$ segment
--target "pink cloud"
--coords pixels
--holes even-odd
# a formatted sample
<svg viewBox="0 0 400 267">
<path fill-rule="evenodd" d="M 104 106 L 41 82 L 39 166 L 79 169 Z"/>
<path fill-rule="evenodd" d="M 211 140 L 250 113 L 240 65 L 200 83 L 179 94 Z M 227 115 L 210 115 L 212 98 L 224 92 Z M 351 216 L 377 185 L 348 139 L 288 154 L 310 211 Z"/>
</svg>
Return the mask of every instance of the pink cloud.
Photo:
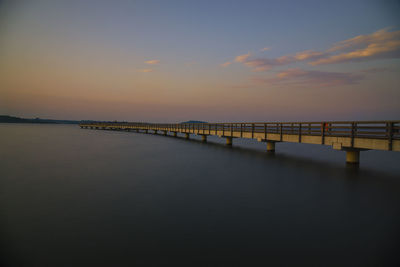
<svg viewBox="0 0 400 267">
<path fill-rule="evenodd" d="M 253 71 L 267 71 L 275 67 L 300 62 L 307 62 L 311 65 L 330 64 L 388 58 L 400 58 L 400 31 L 388 32 L 386 28 L 368 35 L 361 35 L 347 40 L 341 41 L 325 51 L 317 51 L 309 50 L 303 51 L 290 55 L 286 55 L 275 58 L 252 58 L 250 53 L 235 57 L 235 61 L 253 69 Z"/>
<path fill-rule="evenodd" d="M 253 68 L 253 71 L 267 71 L 277 66 L 285 65 L 296 62 L 320 58 L 325 54 L 323 52 L 307 51 L 297 52 L 295 55 L 289 55 L 283 56 L 276 58 L 258 58 L 250 59 L 250 54 L 243 55 L 236 57 L 235 61 L 238 62 L 243 63 L 245 66 Z"/>
<path fill-rule="evenodd" d="M 322 87 L 341 86 L 355 84 L 362 80 L 365 76 L 361 74 L 346 73 L 342 72 L 330 72 L 320 71 L 304 70 L 297 68 L 293 69 L 289 69 L 278 73 L 275 77 L 269 78 L 253 77 L 253 82 L 260 85 L 299 85 L 313 87 Z"/>
<path fill-rule="evenodd" d="M 234 61 L 237 62 L 243 63 L 244 62 L 249 58 L 251 54 L 250 53 L 246 53 L 248 54 L 245 54 L 237 56 L 236 57 Z"/>
<path fill-rule="evenodd" d="M 370 68 L 362 70 L 360 71 L 363 73 L 373 74 L 378 73 L 387 72 L 391 72 L 395 71 L 394 69 L 386 67 L 381 67 L 377 68 Z"/>
<path fill-rule="evenodd" d="M 226 62 L 222 64 L 219 66 L 226 67 L 232 64 L 232 62 Z"/>
<path fill-rule="evenodd" d="M 160 60 L 149 60 L 144 62 L 144 63 L 151 65 L 156 65 L 160 63 Z"/>
<path fill-rule="evenodd" d="M 365 48 L 357 49 L 357 50 L 330 56 L 328 57 L 319 59 L 309 63 L 312 65 L 329 64 L 345 62 L 365 60 L 371 59 L 394 58 L 400 58 L 400 40 L 392 40 L 388 41 L 379 43 L 374 43 L 368 44 Z"/>
<path fill-rule="evenodd" d="M 387 30 L 389 29 L 382 29 L 368 35 L 360 35 L 340 42 L 336 44 L 326 51 L 331 52 L 353 48 L 359 48 L 366 45 L 366 44 L 377 43 L 382 43 L 396 39 L 400 39 L 400 31 L 388 32 Z"/>
<path fill-rule="evenodd" d="M 264 71 L 269 70 L 275 66 L 277 61 L 269 59 L 265 58 L 265 59 L 260 58 L 258 59 L 247 60 L 243 63 L 247 66 L 250 67 L 252 67 L 254 71 Z"/>
<path fill-rule="evenodd" d="M 152 69 L 141 69 L 137 71 L 145 73 L 151 72 L 155 71 Z"/>
<path fill-rule="evenodd" d="M 293 57 L 294 60 L 297 61 L 310 60 L 320 58 L 326 55 L 326 53 L 324 52 L 320 52 L 309 50 L 305 51 L 304 51 L 296 53 Z"/>
</svg>

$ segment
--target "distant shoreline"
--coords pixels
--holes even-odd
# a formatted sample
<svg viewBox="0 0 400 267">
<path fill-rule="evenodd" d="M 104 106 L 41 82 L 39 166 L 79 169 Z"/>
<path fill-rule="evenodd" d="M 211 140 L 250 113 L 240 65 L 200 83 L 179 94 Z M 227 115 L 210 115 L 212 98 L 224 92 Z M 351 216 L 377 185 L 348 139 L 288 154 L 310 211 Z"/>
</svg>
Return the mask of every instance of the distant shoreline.
<svg viewBox="0 0 400 267">
<path fill-rule="evenodd" d="M 83 122 L 84 121 L 67 120 L 63 120 L 45 119 L 37 118 L 33 119 L 27 118 L 21 118 L 12 116 L 4 115 L 0 115 L 0 123 L 25 123 L 44 124 L 78 124 Z"/>
<path fill-rule="evenodd" d="M 63 120 L 49 119 L 33 118 L 35 119 L 29 118 L 23 118 L 6 115 L 0 115 L 0 123 L 24 123 L 45 124 L 78 124 L 83 123 L 98 122 L 100 121 L 86 120 Z M 208 123 L 204 121 L 190 120 L 189 121 L 181 122 L 179 123 Z M 119 121 L 102 121 L 105 122 L 117 122 Z M 122 121 L 118 123 L 127 123 L 129 122 L 123 121 Z"/>
</svg>

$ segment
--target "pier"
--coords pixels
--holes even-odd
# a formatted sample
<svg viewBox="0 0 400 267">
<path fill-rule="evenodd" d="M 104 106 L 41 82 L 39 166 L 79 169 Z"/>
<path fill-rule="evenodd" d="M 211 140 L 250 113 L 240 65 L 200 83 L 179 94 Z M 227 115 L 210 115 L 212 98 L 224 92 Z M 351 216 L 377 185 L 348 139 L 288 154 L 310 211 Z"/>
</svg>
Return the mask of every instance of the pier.
<svg viewBox="0 0 400 267">
<path fill-rule="evenodd" d="M 323 122 L 274 122 L 252 123 L 182 123 L 174 124 L 152 123 L 105 123 L 101 122 L 85 123 L 78 125 L 82 128 L 87 129 L 131 131 L 167 135 L 178 137 L 178 134 L 183 134 L 185 139 L 190 139 L 190 135 L 200 135 L 203 142 L 207 142 L 207 136 L 217 136 L 221 138 L 226 138 L 226 146 L 232 146 L 235 138 L 241 138 L 254 139 L 260 142 L 266 142 L 266 151 L 273 154 L 279 147 L 278 143 L 283 142 L 314 144 L 329 146 L 336 150 L 346 151 L 346 162 L 350 164 L 358 164 L 360 161 L 360 152 L 368 150 L 400 151 L 400 121 L 325 121 Z"/>
</svg>

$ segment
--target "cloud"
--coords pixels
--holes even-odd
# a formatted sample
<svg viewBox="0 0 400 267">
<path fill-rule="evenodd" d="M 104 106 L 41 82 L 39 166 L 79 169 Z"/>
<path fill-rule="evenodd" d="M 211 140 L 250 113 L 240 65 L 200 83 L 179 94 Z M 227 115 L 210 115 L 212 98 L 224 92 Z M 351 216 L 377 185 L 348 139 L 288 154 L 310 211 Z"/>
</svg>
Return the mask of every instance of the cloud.
<svg viewBox="0 0 400 267">
<path fill-rule="evenodd" d="M 262 59 L 264 58 L 260 58 L 258 59 L 248 60 L 244 62 L 245 65 L 249 67 L 252 67 L 254 71 L 265 71 L 269 70 L 274 66 L 276 65 L 276 61 L 272 59 L 266 59 L 268 58 Z"/>
<path fill-rule="evenodd" d="M 263 52 L 271 49 L 269 48 L 271 47 L 265 47 L 259 50 Z"/>
<path fill-rule="evenodd" d="M 336 44 L 329 49 L 328 50 L 329 52 L 333 52 L 339 50 L 344 50 L 350 48 L 360 48 L 360 46 L 362 46 L 366 44 L 377 43 L 381 43 L 393 40 L 395 39 L 399 39 L 400 35 L 400 31 L 388 32 L 388 28 L 386 28 L 377 31 L 369 35 L 360 35 L 350 39 L 342 41 Z"/>
<path fill-rule="evenodd" d="M 152 69 L 141 69 L 137 71 L 145 73 L 151 72 L 155 71 Z"/>
<path fill-rule="evenodd" d="M 237 62 L 243 63 L 244 62 L 249 58 L 251 54 L 250 55 L 250 51 L 249 53 L 237 56 L 236 57 L 234 61 Z"/>
<path fill-rule="evenodd" d="M 232 62 L 226 62 L 222 64 L 220 64 L 220 66 L 225 67 L 226 67 L 232 64 Z"/>
<path fill-rule="evenodd" d="M 358 61 L 372 59 L 395 58 L 400 58 L 400 40 L 391 40 L 379 43 L 373 43 L 369 44 L 364 48 L 359 49 L 345 53 L 342 53 L 324 58 L 319 59 L 310 63 L 311 65 L 330 64 L 337 63 Z"/>
<path fill-rule="evenodd" d="M 358 74 L 339 72 L 328 72 L 322 71 L 304 70 L 297 68 L 293 68 L 278 73 L 275 77 L 269 78 L 254 77 L 253 80 L 254 83 L 262 85 L 297 85 L 313 87 L 323 87 L 340 86 L 356 84 L 365 78 L 363 74 Z"/>
<path fill-rule="evenodd" d="M 144 62 L 144 63 L 151 65 L 156 65 L 160 63 L 160 60 L 149 60 Z"/>
<path fill-rule="evenodd" d="M 363 73 L 373 74 L 378 73 L 387 72 L 391 72 L 395 70 L 387 67 L 379 67 L 377 68 L 370 68 L 362 70 L 360 71 Z"/>
<path fill-rule="evenodd" d="M 298 52 L 294 54 L 281 56 L 276 58 L 251 58 L 250 52 L 246 54 L 237 56 L 234 61 L 242 64 L 253 69 L 253 71 L 268 71 L 275 67 L 300 62 L 306 62 L 311 65 L 330 64 L 371 60 L 390 58 L 400 58 L 400 31 L 389 32 L 387 29 L 383 29 L 368 35 L 360 35 L 353 38 L 336 43 L 330 48 L 324 51 L 317 51 L 309 50 Z"/>
<path fill-rule="evenodd" d="M 308 50 L 308 51 L 299 52 L 294 55 L 289 55 L 283 56 L 276 58 L 256 58 L 252 59 L 248 57 L 250 57 L 250 53 L 245 55 L 237 56 L 235 60 L 237 62 L 243 63 L 245 66 L 253 68 L 253 71 L 267 71 L 277 66 L 285 65 L 296 62 L 315 59 L 318 59 L 324 56 L 324 52 L 317 52 Z"/>
<path fill-rule="evenodd" d="M 310 60 L 317 59 L 325 56 L 327 54 L 324 52 L 320 52 L 309 50 L 305 51 L 304 51 L 296 53 L 293 57 L 294 60 L 292 61 L 297 61 Z"/>
</svg>

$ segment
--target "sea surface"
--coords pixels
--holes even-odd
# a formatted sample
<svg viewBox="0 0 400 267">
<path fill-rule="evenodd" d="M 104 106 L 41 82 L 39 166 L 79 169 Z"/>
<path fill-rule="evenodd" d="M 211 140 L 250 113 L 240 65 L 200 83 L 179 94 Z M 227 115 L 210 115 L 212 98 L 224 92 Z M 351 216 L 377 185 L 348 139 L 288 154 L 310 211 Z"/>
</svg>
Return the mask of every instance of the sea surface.
<svg viewBox="0 0 400 267">
<path fill-rule="evenodd" d="M 226 147 L 223 139 L 210 137 L 208 143 L 203 143 L 194 135 L 192 140 L 131 132 L 81 129 L 76 125 L 24 124 L 0 124 L 0 265 L 5 266 L 281 266 L 362 266 L 369 265 L 392 266 L 399 264 L 400 230 L 400 152 L 362 151 L 359 169 L 345 165 L 345 153 L 326 146 L 284 143 L 277 144 L 275 155 L 266 153 L 265 144 L 254 141 L 234 139 L 232 148 Z"/>
</svg>

